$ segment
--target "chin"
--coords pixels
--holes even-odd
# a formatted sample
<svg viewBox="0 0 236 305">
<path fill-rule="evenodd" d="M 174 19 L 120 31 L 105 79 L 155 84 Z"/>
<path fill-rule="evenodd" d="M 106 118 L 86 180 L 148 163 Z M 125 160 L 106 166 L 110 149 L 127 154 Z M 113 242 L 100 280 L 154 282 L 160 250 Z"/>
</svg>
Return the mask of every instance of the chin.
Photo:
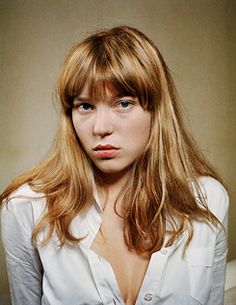
<svg viewBox="0 0 236 305">
<path fill-rule="evenodd" d="M 100 171 L 105 174 L 116 174 L 123 171 L 123 169 L 117 169 L 111 168 L 107 169 L 106 167 L 106 169 L 102 168 L 98 168 L 99 170 Z"/>
<path fill-rule="evenodd" d="M 130 166 L 123 166 L 125 167 L 119 166 L 98 166 L 95 164 L 96 167 L 101 173 L 109 175 L 123 173 L 127 172 L 127 171 L 129 167 Z"/>
</svg>

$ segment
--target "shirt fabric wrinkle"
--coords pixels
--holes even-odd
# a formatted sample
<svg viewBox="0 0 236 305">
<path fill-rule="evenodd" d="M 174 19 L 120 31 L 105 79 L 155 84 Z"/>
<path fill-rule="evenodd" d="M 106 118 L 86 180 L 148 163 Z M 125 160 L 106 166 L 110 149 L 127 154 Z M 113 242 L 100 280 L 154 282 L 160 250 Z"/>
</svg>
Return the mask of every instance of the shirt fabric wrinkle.
<svg viewBox="0 0 236 305">
<path fill-rule="evenodd" d="M 102 211 L 96 188 L 94 188 L 94 200 L 85 215 L 78 215 L 73 221 L 71 226 L 72 232 L 76 237 L 84 237 L 78 246 L 71 248 L 65 246 L 58 248 L 58 239 L 54 236 L 47 246 L 35 248 L 32 246 L 30 233 L 34 225 L 43 213 L 45 206 L 45 198 L 34 199 L 38 194 L 34 193 L 28 185 L 24 185 L 16 191 L 14 199 L 10 199 L 8 207 L 3 206 L 2 213 L 2 231 L 3 243 L 6 253 L 6 258 L 12 301 L 12 305 L 29 305 L 33 304 L 50 305 L 107 305 L 118 304 L 125 305 L 116 280 L 115 275 L 109 262 L 90 249 L 93 241 L 97 234 L 102 222 Z M 223 305 L 224 278 L 227 249 L 226 233 L 223 228 L 215 230 L 205 223 L 194 222 L 194 236 L 183 258 L 182 254 L 188 234 L 183 234 L 172 246 L 163 248 L 152 254 L 135 305 Z M 205 190 L 209 208 L 222 222 L 224 227 L 227 227 L 228 196 L 222 185 L 211 177 L 201 177 L 200 184 Z M 16 245 L 24 245 L 24 252 L 19 249 Z M 42 232 L 38 239 L 42 240 L 45 232 Z M 17 198 L 19 195 L 24 198 Z"/>
</svg>

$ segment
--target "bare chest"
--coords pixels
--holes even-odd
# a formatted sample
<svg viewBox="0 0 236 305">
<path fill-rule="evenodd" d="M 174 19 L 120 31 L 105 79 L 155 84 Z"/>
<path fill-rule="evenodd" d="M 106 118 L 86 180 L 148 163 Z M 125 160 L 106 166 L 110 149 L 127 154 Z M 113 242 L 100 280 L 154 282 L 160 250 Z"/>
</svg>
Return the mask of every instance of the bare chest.
<svg viewBox="0 0 236 305">
<path fill-rule="evenodd" d="M 136 253 L 128 249 L 124 241 L 123 232 L 123 222 L 121 218 L 114 213 L 108 215 L 104 215 L 103 221 L 99 231 L 93 242 L 91 249 L 99 255 L 106 259 L 110 264 L 113 270 L 118 285 L 126 305 L 134 305 L 141 287 L 147 268 L 149 262 L 148 258 L 140 256 Z"/>
</svg>

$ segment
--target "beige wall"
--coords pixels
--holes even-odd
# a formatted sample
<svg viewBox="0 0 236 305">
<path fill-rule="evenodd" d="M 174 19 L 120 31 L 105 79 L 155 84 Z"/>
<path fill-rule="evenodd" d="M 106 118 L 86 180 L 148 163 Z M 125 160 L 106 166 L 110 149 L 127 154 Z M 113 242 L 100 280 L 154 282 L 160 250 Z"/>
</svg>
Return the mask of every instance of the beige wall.
<svg viewBox="0 0 236 305">
<path fill-rule="evenodd" d="M 1 34 L 0 39 L 1 59 L 0 100 L 0 137 L 1 141 L 0 152 L 0 191 L 4 188 L 11 179 L 19 173 L 37 163 L 46 152 L 52 140 L 55 129 L 56 116 L 52 104 L 52 94 L 59 66 L 67 49 L 87 33 L 99 28 L 120 24 L 128 24 L 139 28 L 150 36 L 159 46 L 173 72 L 191 129 L 203 150 L 220 171 L 228 186 L 231 198 L 229 226 L 229 259 L 236 258 L 236 242 L 233 234 L 236 230 L 236 209 L 235 205 L 236 197 L 235 177 L 236 161 L 236 139 L 235 135 L 236 127 L 235 119 L 236 107 L 235 99 L 236 51 L 235 23 L 236 17 L 235 1 L 211 0 L 102 0 L 58 0 L 38 1 L 34 0 L 16 1 L 1 1 Z M 7 291 L 7 285 L 2 248 L 0 246 L 0 292 Z"/>
</svg>

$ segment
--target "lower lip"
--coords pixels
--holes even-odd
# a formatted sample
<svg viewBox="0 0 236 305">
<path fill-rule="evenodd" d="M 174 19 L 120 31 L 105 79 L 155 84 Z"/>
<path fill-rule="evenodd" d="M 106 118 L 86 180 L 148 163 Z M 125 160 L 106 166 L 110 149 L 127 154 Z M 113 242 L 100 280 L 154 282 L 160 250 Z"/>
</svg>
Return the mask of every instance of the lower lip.
<svg viewBox="0 0 236 305">
<path fill-rule="evenodd" d="M 109 149 L 105 150 L 105 149 L 103 150 L 96 150 L 95 153 L 96 156 L 102 158 L 110 158 L 114 157 L 119 153 L 119 149 Z"/>
</svg>

